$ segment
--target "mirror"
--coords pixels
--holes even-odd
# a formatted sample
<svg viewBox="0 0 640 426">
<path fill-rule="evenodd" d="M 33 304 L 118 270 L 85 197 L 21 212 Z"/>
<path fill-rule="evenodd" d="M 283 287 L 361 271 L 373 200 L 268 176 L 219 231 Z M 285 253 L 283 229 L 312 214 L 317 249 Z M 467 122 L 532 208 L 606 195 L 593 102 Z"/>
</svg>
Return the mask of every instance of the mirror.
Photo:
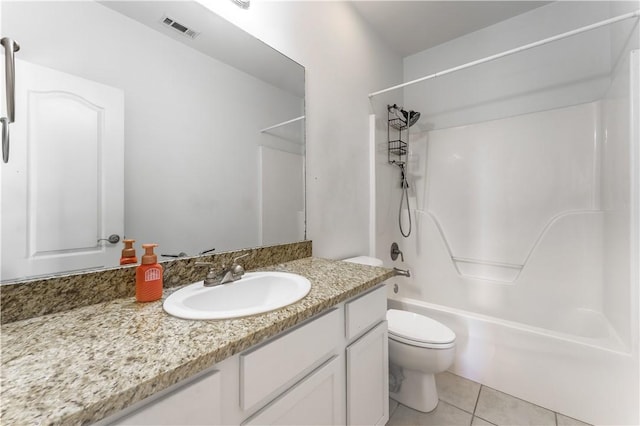
<svg viewBox="0 0 640 426">
<path fill-rule="evenodd" d="M 118 265 L 123 244 L 104 241 L 112 234 L 136 240 L 137 256 L 141 257 L 141 243 L 159 243 L 157 254 L 192 256 L 213 248 L 222 251 L 304 240 L 305 236 L 304 185 L 304 68 L 193 1 L 44 1 L 40 2 L 4 1 L 0 3 L 3 35 L 15 39 L 22 48 L 16 56 L 16 119 L 11 128 L 12 144 L 9 163 L 2 165 L 2 281 Z"/>
</svg>

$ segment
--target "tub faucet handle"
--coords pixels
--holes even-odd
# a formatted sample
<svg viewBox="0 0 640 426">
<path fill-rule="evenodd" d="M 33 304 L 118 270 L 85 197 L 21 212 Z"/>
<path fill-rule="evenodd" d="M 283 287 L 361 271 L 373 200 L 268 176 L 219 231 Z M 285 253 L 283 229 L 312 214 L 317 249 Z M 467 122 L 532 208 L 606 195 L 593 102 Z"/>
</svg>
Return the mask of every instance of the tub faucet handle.
<svg viewBox="0 0 640 426">
<path fill-rule="evenodd" d="M 402 262 L 404 262 L 404 259 L 402 251 L 399 248 L 398 244 L 394 241 L 391 246 L 391 250 L 390 252 L 391 258 L 394 262 L 397 258 L 399 254 Z"/>
</svg>

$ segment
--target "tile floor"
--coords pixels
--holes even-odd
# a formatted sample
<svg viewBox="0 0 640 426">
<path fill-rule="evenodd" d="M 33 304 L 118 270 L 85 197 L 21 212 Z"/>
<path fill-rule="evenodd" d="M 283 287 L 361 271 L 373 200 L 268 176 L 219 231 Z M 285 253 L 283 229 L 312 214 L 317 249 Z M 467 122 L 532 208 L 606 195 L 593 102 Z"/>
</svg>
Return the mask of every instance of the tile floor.
<svg viewBox="0 0 640 426">
<path fill-rule="evenodd" d="M 503 425 L 570 426 L 586 426 L 587 424 L 477 383 L 447 372 L 435 376 L 440 401 L 436 409 L 430 413 L 423 413 L 416 411 L 390 400 L 390 419 L 386 426 L 412 425 L 431 426 L 431 425 L 446 426 L 469 425 L 474 426 Z"/>
</svg>

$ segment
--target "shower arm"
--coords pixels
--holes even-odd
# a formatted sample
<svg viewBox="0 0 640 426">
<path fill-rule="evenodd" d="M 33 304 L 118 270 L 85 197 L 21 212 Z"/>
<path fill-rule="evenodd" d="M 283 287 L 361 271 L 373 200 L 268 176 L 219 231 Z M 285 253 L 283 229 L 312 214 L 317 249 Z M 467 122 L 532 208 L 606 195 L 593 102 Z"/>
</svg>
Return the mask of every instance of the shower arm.
<svg viewBox="0 0 640 426">
<path fill-rule="evenodd" d="M 15 62 L 14 53 L 20 50 L 20 45 L 10 38 L 7 37 L 0 39 L 0 43 L 5 49 L 5 69 L 6 91 L 6 103 L 7 117 L 2 117 L 0 120 L 2 123 L 2 154 L 4 163 L 8 163 L 10 138 L 9 131 L 9 124 L 15 122 Z"/>
</svg>

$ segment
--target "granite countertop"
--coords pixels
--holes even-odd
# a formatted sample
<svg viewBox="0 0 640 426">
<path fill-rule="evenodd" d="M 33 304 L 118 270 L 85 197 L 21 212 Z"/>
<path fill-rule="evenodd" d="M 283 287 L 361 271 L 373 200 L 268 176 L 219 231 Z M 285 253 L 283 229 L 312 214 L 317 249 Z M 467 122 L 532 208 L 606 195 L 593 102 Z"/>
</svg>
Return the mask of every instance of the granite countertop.
<svg viewBox="0 0 640 426">
<path fill-rule="evenodd" d="M 392 270 L 310 257 L 260 269 L 293 272 L 307 277 L 313 286 L 306 297 L 292 305 L 272 312 L 239 319 L 197 321 L 179 319 L 164 313 L 161 301 L 141 304 L 129 297 L 2 325 L 1 407 L 0 424 L 12 425 L 53 424 L 88 424 L 95 422 L 209 367 L 376 285 L 392 276 Z M 163 299 L 172 292 L 166 290 Z"/>
</svg>

